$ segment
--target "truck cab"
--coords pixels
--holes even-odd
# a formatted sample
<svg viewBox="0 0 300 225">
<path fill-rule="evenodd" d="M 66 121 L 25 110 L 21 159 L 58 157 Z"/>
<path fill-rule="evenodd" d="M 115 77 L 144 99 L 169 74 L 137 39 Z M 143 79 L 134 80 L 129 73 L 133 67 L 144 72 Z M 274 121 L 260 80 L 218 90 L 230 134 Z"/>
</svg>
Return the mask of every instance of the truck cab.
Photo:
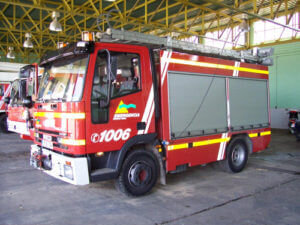
<svg viewBox="0 0 300 225">
<path fill-rule="evenodd" d="M 32 137 L 33 133 L 32 131 L 33 125 L 32 121 L 33 117 L 33 106 L 38 90 L 38 82 L 39 84 L 38 75 L 38 66 L 35 62 L 35 64 L 25 66 L 21 68 L 19 74 L 19 78 L 12 82 L 12 89 L 7 111 L 8 111 L 8 117 L 7 121 L 8 125 L 8 131 L 19 133 L 21 138 L 31 140 L 34 138 Z"/>
</svg>

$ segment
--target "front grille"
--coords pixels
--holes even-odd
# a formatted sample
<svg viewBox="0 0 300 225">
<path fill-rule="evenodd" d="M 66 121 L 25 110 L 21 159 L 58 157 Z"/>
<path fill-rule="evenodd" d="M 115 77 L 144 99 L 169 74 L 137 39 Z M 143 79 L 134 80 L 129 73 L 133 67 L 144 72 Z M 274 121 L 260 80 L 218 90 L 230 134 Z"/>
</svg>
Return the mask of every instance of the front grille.
<svg viewBox="0 0 300 225">
<path fill-rule="evenodd" d="M 43 138 L 44 140 L 44 135 L 47 135 L 51 137 L 51 139 L 46 141 L 50 141 L 53 142 L 53 147 L 59 148 L 67 150 L 68 148 L 68 146 L 63 145 L 59 143 L 58 144 L 57 138 L 58 140 L 59 133 L 57 132 L 45 130 L 40 129 L 36 129 L 36 133 L 39 135 L 36 137 L 35 136 L 35 140 L 40 143 L 41 146 L 42 142 Z"/>
<path fill-rule="evenodd" d="M 41 132 L 44 133 L 48 134 L 59 135 L 59 132 L 46 130 L 40 129 L 36 129 L 36 132 L 39 133 Z"/>
</svg>

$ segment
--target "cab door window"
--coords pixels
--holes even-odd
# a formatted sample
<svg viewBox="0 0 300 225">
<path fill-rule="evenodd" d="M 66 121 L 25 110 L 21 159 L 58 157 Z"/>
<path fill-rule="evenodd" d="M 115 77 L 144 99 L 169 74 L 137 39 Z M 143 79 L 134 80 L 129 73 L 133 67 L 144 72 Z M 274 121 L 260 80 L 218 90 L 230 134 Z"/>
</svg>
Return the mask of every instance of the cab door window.
<svg viewBox="0 0 300 225">
<path fill-rule="evenodd" d="M 111 98 L 115 98 L 130 94 L 135 93 L 141 89 L 140 58 L 138 54 L 131 53 L 117 52 L 110 52 L 110 62 L 111 80 L 108 80 L 108 56 L 106 52 L 99 52 L 97 56 L 94 75 L 93 81 L 91 103 L 92 123 L 104 123 L 108 122 L 109 114 L 108 107 L 102 107 L 101 103 L 106 101 L 108 98 L 108 94 L 109 94 Z M 110 85 L 110 93 L 108 93 L 109 90 Z"/>
<path fill-rule="evenodd" d="M 4 96 L 4 85 L 0 85 L 0 96 Z"/>
<path fill-rule="evenodd" d="M 108 78 L 107 80 L 108 75 L 107 58 L 107 54 L 102 52 L 101 53 L 99 52 L 97 56 L 94 74 L 92 90 L 91 102 L 91 106 L 92 122 L 95 123 L 106 123 L 108 120 L 108 107 L 101 107 L 101 103 L 107 100 L 108 96 Z"/>
<path fill-rule="evenodd" d="M 113 59 L 117 61 L 116 62 L 115 78 L 112 83 L 112 93 L 111 97 L 113 98 L 118 97 L 136 92 L 140 90 L 141 88 L 140 81 L 141 83 L 140 64 L 140 58 L 138 54 L 130 53 L 111 52 L 113 53 L 111 53 Z"/>
</svg>

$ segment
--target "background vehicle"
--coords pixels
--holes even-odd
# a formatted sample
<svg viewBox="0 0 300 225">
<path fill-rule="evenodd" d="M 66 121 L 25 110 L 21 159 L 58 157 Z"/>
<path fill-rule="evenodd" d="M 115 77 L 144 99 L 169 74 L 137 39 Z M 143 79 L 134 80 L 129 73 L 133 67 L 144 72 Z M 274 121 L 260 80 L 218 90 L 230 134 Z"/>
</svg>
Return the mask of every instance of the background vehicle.
<svg viewBox="0 0 300 225">
<path fill-rule="evenodd" d="M 9 96 L 10 90 L 10 82 L 2 82 L 4 81 L 0 82 L 0 131 L 3 132 L 7 132 L 7 124 L 6 119 L 7 121 L 6 109 L 6 105 L 5 100 L 4 102 L 5 97 Z"/>
<path fill-rule="evenodd" d="M 126 194 L 136 196 L 142 195 L 150 191 L 159 177 L 164 185 L 166 173 L 182 171 L 192 166 L 218 161 L 227 171 L 240 172 L 245 166 L 250 153 L 260 151 L 266 148 L 270 141 L 270 125 L 268 87 L 268 68 L 262 64 L 263 59 L 248 52 L 240 53 L 232 51 L 204 47 L 200 45 L 151 36 L 123 31 L 111 30 L 109 34 L 112 42 L 118 40 L 120 43 L 84 41 L 72 44 L 56 52 L 50 53 L 41 59 L 41 64 L 45 69 L 35 107 L 35 144 L 31 146 L 30 164 L 57 178 L 73 184 L 82 185 L 101 180 L 116 179 L 117 187 Z M 126 39 L 126 44 L 122 43 L 122 39 Z M 240 62 L 242 60 L 252 63 Z"/>
<path fill-rule="evenodd" d="M 20 69 L 19 78 L 12 83 L 12 91 L 9 105 L 8 106 L 8 117 L 7 121 L 8 125 L 8 130 L 14 132 L 19 133 L 22 139 L 33 139 L 33 137 L 30 137 L 30 131 L 33 126 L 32 122 L 33 116 L 33 103 L 36 99 L 36 97 L 38 90 L 38 66 L 35 62 L 35 64 L 25 66 Z M 33 130 L 32 133 L 33 136 Z"/>
<path fill-rule="evenodd" d="M 290 110 L 288 111 L 289 117 L 289 121 L 288 125 L 289 131 L 292 135 L 293 134 L 295 133 L 295 127 L 296 123 L 298 120 L 298 116 L 299 112 L 296 110 Z"/>
<path fill-rule="evenodd" d="M 22 65 L 23 67 L 23 64 L 11 63 L 4 63 L 0 62 L 1 69 L 0 72 L 0 131 L 5 132 L 7 132 L 7 115 L 6 113 L 7 105 L 5 102 L 5 98 L 10 96 L 11 82 L 17 78 L 18 78 L 18 72 L 17 72 Z"/>
</svg>

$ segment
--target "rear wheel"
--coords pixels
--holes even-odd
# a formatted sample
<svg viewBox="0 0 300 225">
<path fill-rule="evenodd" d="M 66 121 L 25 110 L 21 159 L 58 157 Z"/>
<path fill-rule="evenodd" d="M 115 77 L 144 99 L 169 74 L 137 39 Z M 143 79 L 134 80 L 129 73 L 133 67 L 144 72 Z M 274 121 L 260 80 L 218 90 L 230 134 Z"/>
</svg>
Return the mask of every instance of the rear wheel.
<svg viewBox="0 0 300 225">
<path fill-rule="evenodd" d="M 226 159 L 220 162 L 220 163 L 222 167 L 225 171 L 230 172 L 237 173 L 243 170 L 247 163 L 249 150 L 244 139 L 240 137 L 237 137 L 232 140 L 227 147 L 226 152 Z"/>
<path fill-rule="evenodd" d="M 3 115 L 0 115 L 0 128 L 1 132 L 6 133 L 8 132 L 7 121 L 7 116 L 5 114 L 1 114 Z"/>
<path fill-rule="evenodd" d="M 120 191 L 128 196 L 140 196 L 145 194 L 149 192 L 157 182 L 158 174 L 158 163 L 153 153 L 145 150 L 135 150 L 131 152 L 126 158 L 123 164 L 121 172 L 116 182 L 116 186 Z"/>
</svg>

